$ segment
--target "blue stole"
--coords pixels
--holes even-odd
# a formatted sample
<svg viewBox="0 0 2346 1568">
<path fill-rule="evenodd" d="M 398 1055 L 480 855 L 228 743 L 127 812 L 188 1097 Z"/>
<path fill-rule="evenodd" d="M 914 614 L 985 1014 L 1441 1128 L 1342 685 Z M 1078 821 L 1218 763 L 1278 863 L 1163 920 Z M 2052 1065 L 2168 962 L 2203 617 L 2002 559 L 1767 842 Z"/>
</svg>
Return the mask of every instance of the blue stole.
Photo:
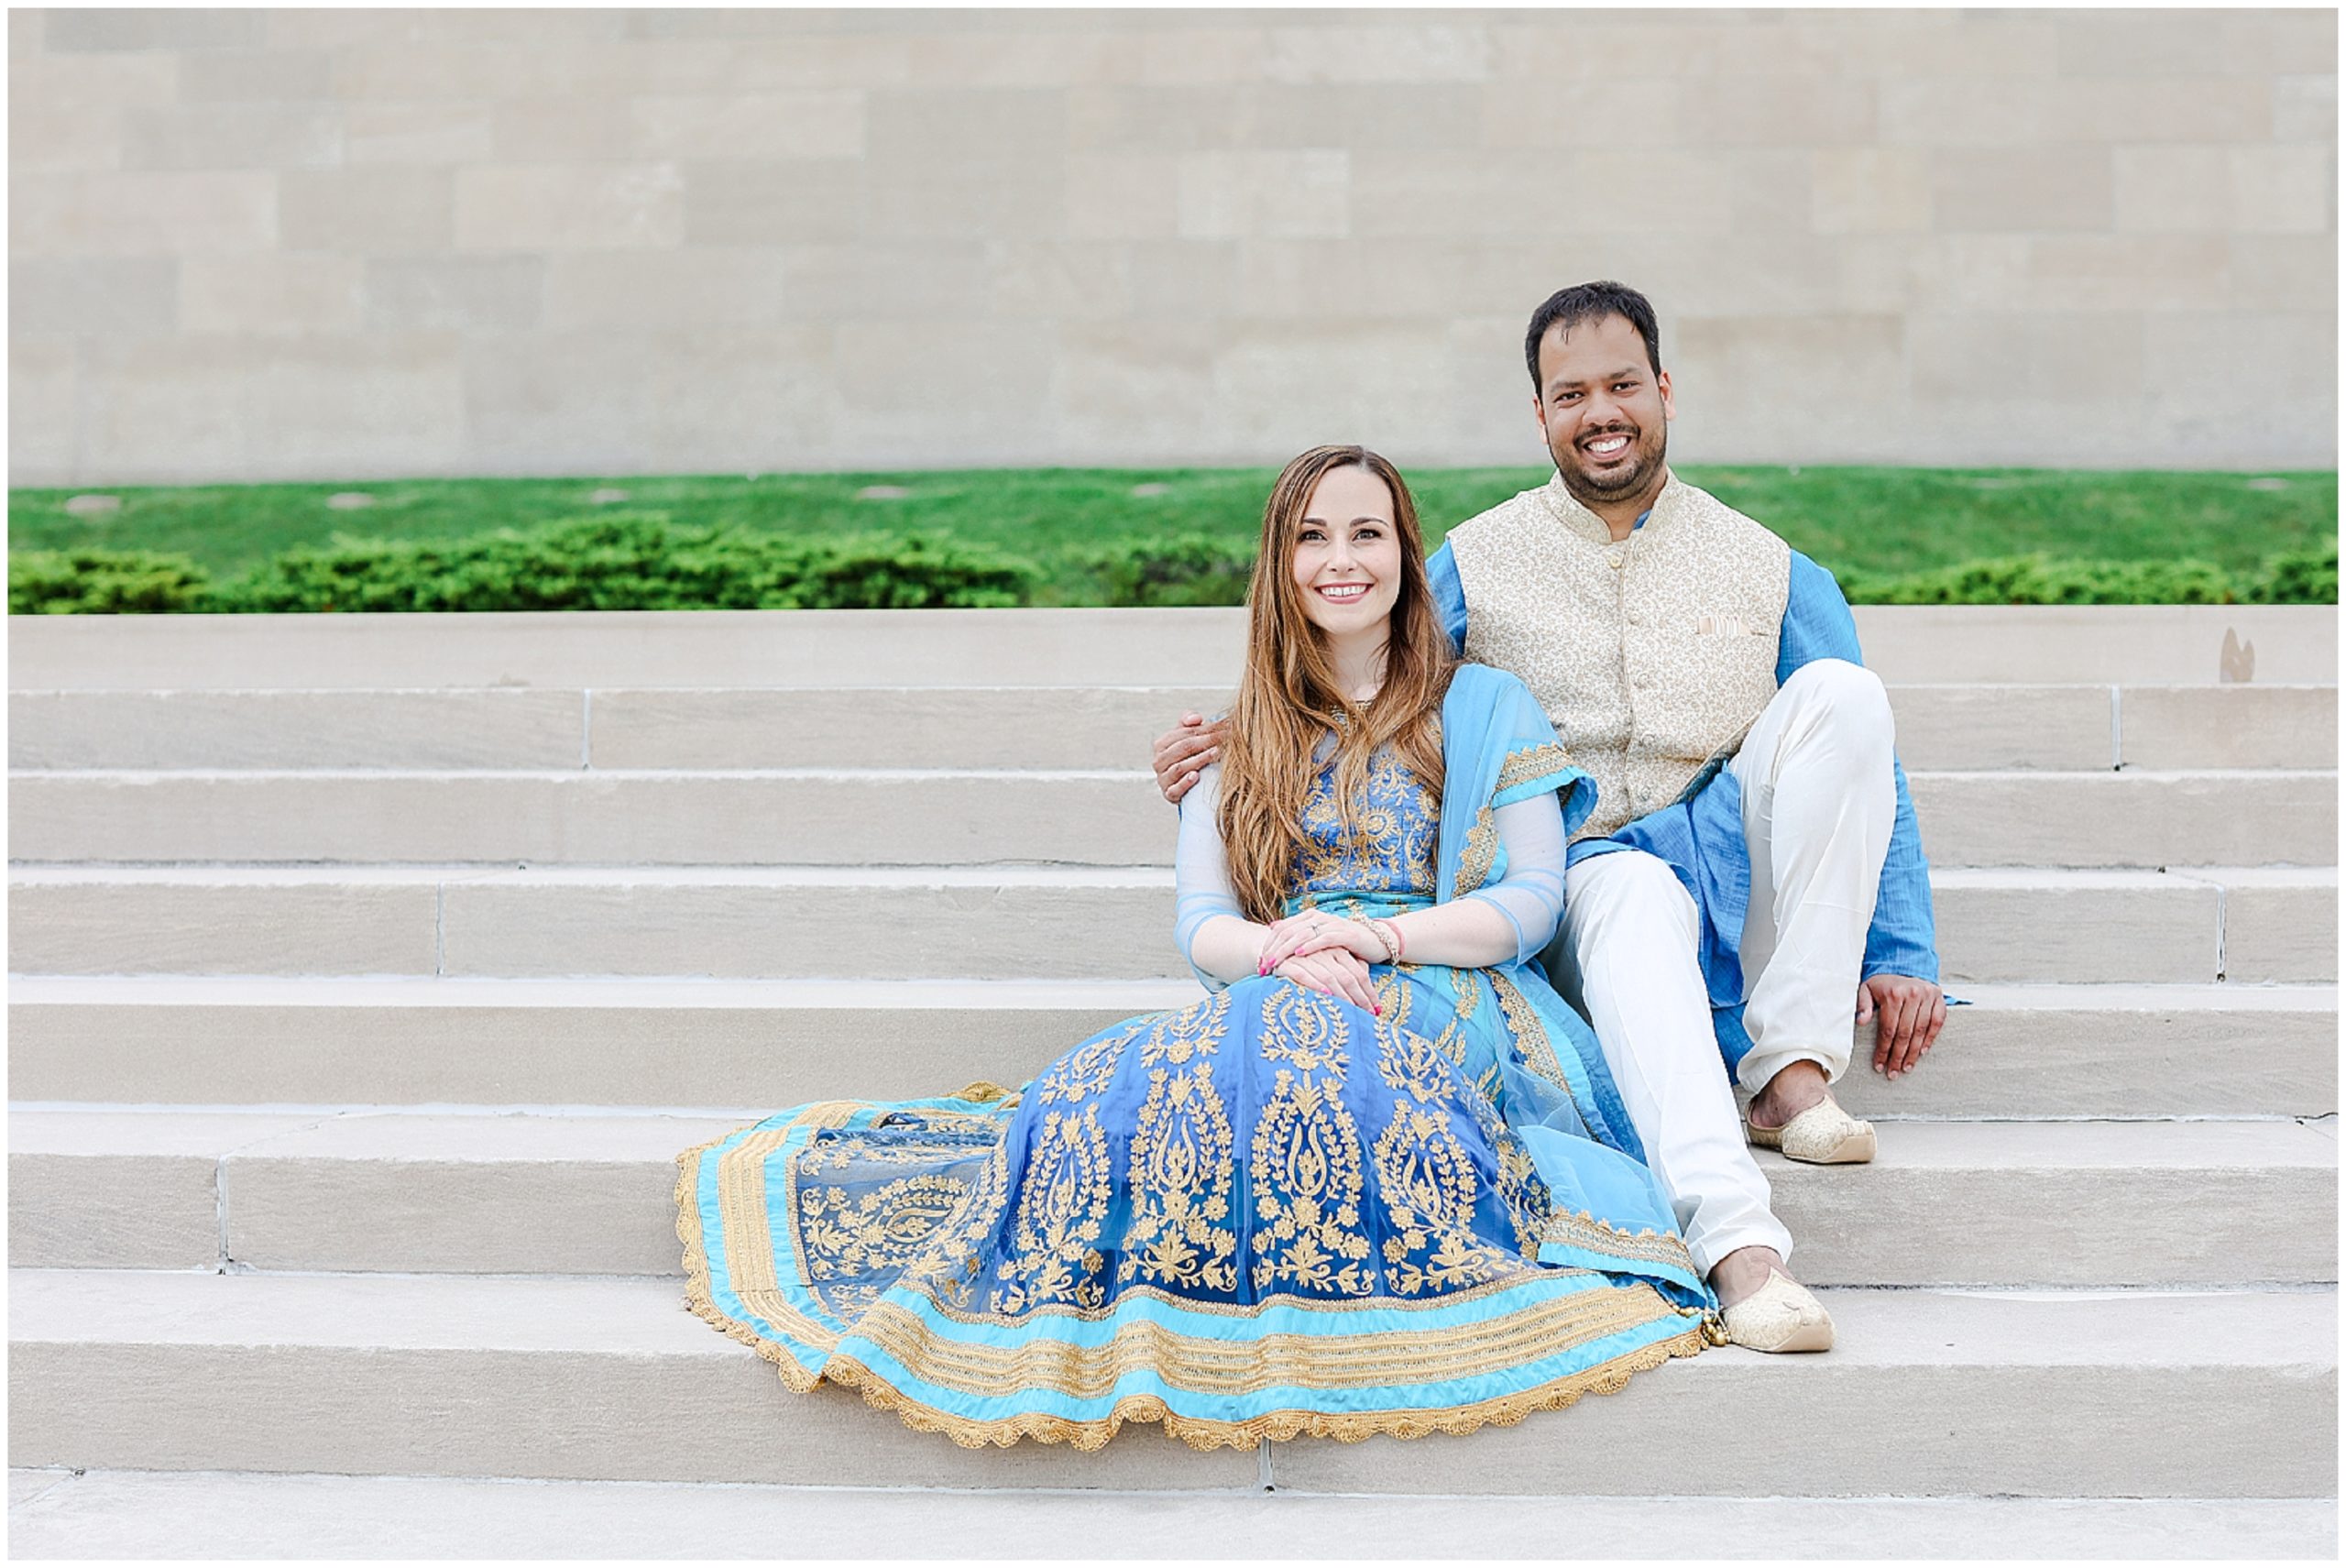
<svg viewBox="0 0 2346 1568">
<path fill-rule="evenodd" d="M 1515 1048 L 1500 1052 L 1506 1117 L 1551 1189 L 1557 1212 L 1584 1223 L 1562 1227 L 1540 1245 L 1540 1261 L 1619 1271 L 1631 1255 L 1636 1271 L 1665 1279 L 1706 1304 L 1710 1295 L 1678 1244 L 1674 1256 L 1657 1256 L 1653 1243 L 1680 1236 L 1674 1211 L 1649 1168 L 1592 1028 L 1556 992 L 1536 962 L 1510 959 L 1483 969 L 1499 993 Z M 1437 846 L 1437 902 L 1449 902 L 1504 878 L 1507 856 L 1492 819 L 1496 809 L 1544 792 L 1559 793 L 1567 838 L 1595 806 L 1595 780 L 1571 762 L 1542 709 L 1518 678 L 1489 666 L 1469 663 L 1458 667 L 1442 707 L 1444 779 Z"/>
</svg>

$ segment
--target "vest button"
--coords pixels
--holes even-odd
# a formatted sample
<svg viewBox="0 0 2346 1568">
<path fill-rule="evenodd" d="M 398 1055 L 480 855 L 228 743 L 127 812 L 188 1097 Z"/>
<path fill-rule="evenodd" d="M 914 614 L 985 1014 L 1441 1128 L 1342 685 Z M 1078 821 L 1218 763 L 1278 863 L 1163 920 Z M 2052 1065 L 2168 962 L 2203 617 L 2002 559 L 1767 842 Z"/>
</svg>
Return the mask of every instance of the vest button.
<svg viewBox="0 0 2346 1568">
<path fill-rule="evenodd" d="M 1618 571 L 1624 568 L 1625 563 L 1624 558 L 1617 554 L 1614 554 L 1607 557 L 1608 564 L 1612 569 Z"/>
</svg>

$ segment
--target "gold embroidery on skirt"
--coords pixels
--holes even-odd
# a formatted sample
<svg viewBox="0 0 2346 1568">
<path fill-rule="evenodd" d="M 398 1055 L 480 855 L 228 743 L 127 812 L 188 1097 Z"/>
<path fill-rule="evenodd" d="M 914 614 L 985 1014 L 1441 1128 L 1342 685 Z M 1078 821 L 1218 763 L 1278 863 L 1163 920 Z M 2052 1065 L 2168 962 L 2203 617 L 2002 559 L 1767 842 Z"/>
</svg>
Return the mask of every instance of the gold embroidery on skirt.
<svg viewBox="0 0 2346 1568">
<path fill-rule="evenodd" d="M 839 1186 L 796 1187 L 798 1256 L 802 1276 L 810 1285 L 886 1270 L 896 1272 L 932 1244 L 939 1225 L 949 1220 L 968 1193 L 970 1183 L 951 1176 L 931 1173 L 892 1180 L 852 1200 Z M 844 1314 L 862 1309 L 877 1299 L 893 1280 L 851 1287 L 832 1284 L 827 1305 Z M 931 1146 L 919 1152 L 932 1160 L 937 1152 Z"/>
<path fill-rule="evenodd" d="M 1442 1050 L 1438 1043 L 1397 1026 L 1386 1026 L 1378 1029 L 1378 1070 L 1384 1082 L 1397 1091 L 1406 1091 L 1421 1103 L 1431 1103 L 1448 1095 L 1455 1060 Z"/>
<path fill-rule="evenodd" d="M 1168 1014 L 1152 1014 L 1130 1020 L 1121 1031 L 1103 1034 L 1076 1049 L 1058 1063 L 1034 1086 L 1036 1099 L 1041 1104 L 1079 1103 L 1102 1094 L 1110 1085 L 1128 1045 L 1152 1025 L 1159 1023 Z"/>
<path fill-rule="evenodd" d="M 1492 1249 L 1474 1234 L 1472 1223 L 1480 1187 L 1472 1159 L 1458 1140 L 1442 1108 L 1401 1103 L 1373 1150 L 1387 1221 L 1393 1231 L 1383 1250 L 1391 1288 L 1406 1296 L 1449 1290 L 1522 1269 L 1522 1259 Z"/>
<path fill-rule="evenodd" d="M 1373 1271 L 1361 1268 L 1372 1248 L 1361 1227 L 1360 1205 L 1364 1186 L 1359 1130 L 1337 1094 L 1343 1081 L 1349 1026 L 1335 1001 L 1291 984 L 1274 988 L 1264 1001 L 1262 1058 L 1294 1064 L 1278 1068 L 1252 1142 L 1250 1169 L 1257 1222 L 1252 1233 L 1251 1279 L 1258 1291 L 1283 1278 L 1305 1288 L 1360 1296 L 1374 1288 Z"/>
<path fill-rule="evenodd" d="M 1104 1134 L 1095 1103 L 1076 1112 L 1049 1111 L 1034 1138 L 1012 1225 L 1010 1256 L 998 1266 L 995 1301 L 1002 1310 L 1014 1312 L 1041 1300 L 1067 1299 L 1086 1307 L 1104 1302 L 1103 1257 L 1095 1245 L 1102 1238 L 1113 1188 Z"/>
<path fill-rule="evenodd" d="M 997 1138 L 979 1178 L 959 1212 L 942 1225 L 929 1245 L 905 1271 L 899 1282 L 926 1293 L 943 1307 L 947 1302 L 969 1308 L 983 1260 L 982 1246 L 997 1223 L 1007 1201 L 1008 1165 L 1006 1138 Z"/>
<path fill-rule="evenodd" d="M 1135 1206 L 1117 1274 L 1122 1283 L 1144 1277 L 1166 1284 L 1235 1292 L 1234 1234 L 1215 1223 L 1230 1216 L 1234 1196 L 1235 1168 L 1233 1126 L 1213 1082 L 1211 1062 L 1228 1029 L 1229 993 L 1225 991 L 1202 1011 L 1168 1015 L 1144 1041 L 1141 1059 L 1151 1087 L 1137 1115 L 1126 1178 Z"/>
</svg>

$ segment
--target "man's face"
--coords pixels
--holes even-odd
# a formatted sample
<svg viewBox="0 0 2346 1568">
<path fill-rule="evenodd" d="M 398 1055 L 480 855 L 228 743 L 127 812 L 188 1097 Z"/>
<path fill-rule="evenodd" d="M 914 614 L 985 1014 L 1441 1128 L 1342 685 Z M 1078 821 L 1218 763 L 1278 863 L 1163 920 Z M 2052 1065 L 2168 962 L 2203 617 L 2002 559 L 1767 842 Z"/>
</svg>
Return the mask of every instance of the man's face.
<svg viewBox="0 0 2346 1568">
<path fill-rule="evenodd" d="M 1651 368 L 1643 340 L 1629 321 L 1617 314 L 1567 327 L 1552 325 L 1540 342 L 1541 389 L 1536 402 L 1539 420 L 1557 468 L 1570 492 L 1587 506 L 1629 499 L 1660 488 L 1664 472 L 1667 424 L 1674 415 L 1668 374 Z"/>
</svg>

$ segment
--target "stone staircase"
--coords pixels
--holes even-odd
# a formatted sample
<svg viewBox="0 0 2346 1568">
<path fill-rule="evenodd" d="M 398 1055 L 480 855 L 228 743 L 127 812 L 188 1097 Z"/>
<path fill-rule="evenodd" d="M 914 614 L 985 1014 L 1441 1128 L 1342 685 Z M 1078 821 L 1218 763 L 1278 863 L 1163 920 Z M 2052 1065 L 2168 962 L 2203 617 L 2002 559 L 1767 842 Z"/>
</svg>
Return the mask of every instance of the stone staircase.
<svg viewBox="0 0 2346 1568">
<path fill-rule="evenodd" d="M 1015 1491 L 1025 1522 L 1145 1519 L 1187 1550 L 1312 1548 L 1305 1509 L 1348 1494 L 1392 1541 L 1452 1553 L 1505 1507 L 1572 1534 L 1659 1493 L 1679 1511 L 1653 1549 L 1715 1556 L 1754 1530 L 1764 1553 L 1974 1555 L 2077 1541 L 2134 1554 L 2333 1555 L 2337 1454 L 2336 612 L 2229 609 L 1860 611 L 1869 660 L 1889 682 L 1934 872 L 1949 988 L 1968 998 L 1922 1072 L 1896 1085 L 1853 1072 L 1844 1099 L 1881 1124 L 1878 1163 L 1831 1171 L 1765 1160 L 1806 1278 L 1829 1289 L 1842 1344 L 1822 1359 L 1710 1353 L 1570 1410 L 1466 1438 L 1195 1453 L 1140 1429 L 1091 1456 L 1050 1447 L 967 1453 L 834 1392 L 792 1397 L 763 1363 L 683 1311 L 670 1198 L 674 1152 L 792 1102 L 1017 1081 L 1102 1023 L 1195 994 L 1170 939 L 1172 820 L 1142 773 L 1149 736 L 1234 677 L 1238 611 L 14 620 L 10 629 L 10 1528 L 20 1551 L 134 1549 L 170 1519 L 214 1520 L 213 1541 L 323 1552 L 345 1538 L 468 1555 L 509 1536 L 597 1555 L 618 1483 L 699 1551 L 767 1533 L 768 1551 L 870 1552 L 872 1520 L 917 1518 L 943 1488 Z M 411 1533 L 420 1506 L 458 1510 L 441 1537 Z M 484 1477 L 560 1482 L 569 1506 Z"/>
</svg>

